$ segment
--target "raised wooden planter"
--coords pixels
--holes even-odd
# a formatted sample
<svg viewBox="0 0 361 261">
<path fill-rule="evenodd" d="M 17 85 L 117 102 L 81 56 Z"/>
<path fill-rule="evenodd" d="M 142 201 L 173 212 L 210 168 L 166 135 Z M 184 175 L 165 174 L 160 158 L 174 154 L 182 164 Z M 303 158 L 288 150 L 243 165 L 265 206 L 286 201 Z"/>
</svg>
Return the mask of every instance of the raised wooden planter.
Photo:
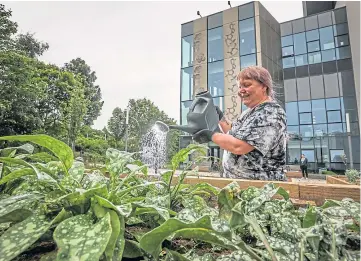
<svg viewBox="0 0 361 261">
<path fill-rule="evenodd" d="M 326 183 L 329 184 L 335 184 L 352 185 L 360 185 L 360 180 L 358 180 L 357 179 L 356 184 L 349 183 L 347 177 L 345 176 L 327 176 L 326 179 Z"/>
<path fill-rule="evenodd" d="M 234 181 L 238 183 L 241 189 L 245 189 L 251 186 L 259 188 L 263 187 L 266 183 L 272 183 L 285 189 L 289 194 L 291 199 L 297 202 L 303 202 L 311 201 L 311 206 L 313 201 L 319 206 L 323 204 L 326 199 L 342 200 L 344 198 L 350 198 L 360 203 L 360 186 L 355 185 L 337 184 L 319 184 L 282 182 L 274 181 L 249 180 L 221 178 L 199 177 L 194 177 L 190 176 L 185 178 L 184 183 L 189 184 L 208 183 L 218 188 L 222 188 Z M 147 175 L 151 178 L 159 179 L 159 175 Z M 175 176 L 172 181 L 172 184 L 176 183 L 179 177 Z M 125 177 L 124 173 L 121 177 Z"/>
</svg>

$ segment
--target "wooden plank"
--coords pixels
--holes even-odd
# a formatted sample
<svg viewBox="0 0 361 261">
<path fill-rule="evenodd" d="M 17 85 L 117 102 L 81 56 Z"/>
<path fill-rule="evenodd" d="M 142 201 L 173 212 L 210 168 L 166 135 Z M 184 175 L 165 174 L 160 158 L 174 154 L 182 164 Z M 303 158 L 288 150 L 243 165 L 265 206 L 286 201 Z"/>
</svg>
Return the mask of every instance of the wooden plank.
<svg viewBox="0 0 361 261">
<path fill-rule="evenodd" d="M 332 176 L 327 176 L 326 179 L 326 183 L 329 184 L 338 184 L 349 185 L 351 184 L 346 181 L 342 179 Z"/>
<path fill-rule="evenodd" d="M 317 205 L 322 205 L 326 199 L 330 199 L 341 200 L 344 198 L 350 198 L 356 201 L 360 202 L 360 186 L 354 185 L 327 184 L 303 184 L 299 183 L 299 192 L 300 194 L 299 199 L 304 200 L 314 200 Z"/>
</svg>

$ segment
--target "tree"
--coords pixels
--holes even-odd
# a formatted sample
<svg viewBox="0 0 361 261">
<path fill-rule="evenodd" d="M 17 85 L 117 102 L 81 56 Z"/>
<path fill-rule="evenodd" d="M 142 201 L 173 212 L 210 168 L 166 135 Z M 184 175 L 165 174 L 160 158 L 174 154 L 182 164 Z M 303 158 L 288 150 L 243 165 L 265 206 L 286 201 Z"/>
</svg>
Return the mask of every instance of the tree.
<svg viewBox="0 0 361 261">
<path fill-rule="evenodd" d="M 126 128 L 125 127 L 125 116 L 126 118 L 125 112 L 124 112 L 118 107 L 117 107 L 113 110 L 112 115 L 112 116 L 108 121 L 108 128 L 110 132 L 114 138 L 115 139 L 117 148 L 118 148 L 119 144 L 119 142 L 123 137 L 125 133 Z"/>
<path fill-rule="evenodd" d="M 15 46 L 16 50 L 17 50 L 32 58 L 37 58 L 37 57 L 42 55 L 43 53 L 49 49 L 49 45 L 50 44 L 41 42 L 34 38 L 34 34 L 32 34 L 28 32 L 29 33 L 23 34 L 19 34 L 16 38 L 15 42 Z"/>
<path fill-rule="evenodd" d="M 0 3 L 0 51 L 3 51 L 8 50 L 13 48 L 13 41 L 11 37 L 17 32 L 17 27 L 18 27 L 17 23 L 10 20 L 10 19 L 12 15 L 12 11 L 10 10 L 6 10 L 4 5 Z"/>
<path fill-rule="evenodd" d="M 87 113 L 84 118 L 85 124 L 89 125 L 89 126 L 93 124 L 94 120 L 99 116 L 104 102 L 101 100 L 102 98 L 100 87 L 94 84 L 97 78 L 95 72 L 91 70 L 90 66 L 86 64 L 84 60 L 80 58 L 72 60 L 64 65 L 64 70 L 74 73 L 75 75 L 79 74 L 83 79 L 82 81 L 85 87 L 85 98 L 89 101 L 87 109 Z"/>
</svg>

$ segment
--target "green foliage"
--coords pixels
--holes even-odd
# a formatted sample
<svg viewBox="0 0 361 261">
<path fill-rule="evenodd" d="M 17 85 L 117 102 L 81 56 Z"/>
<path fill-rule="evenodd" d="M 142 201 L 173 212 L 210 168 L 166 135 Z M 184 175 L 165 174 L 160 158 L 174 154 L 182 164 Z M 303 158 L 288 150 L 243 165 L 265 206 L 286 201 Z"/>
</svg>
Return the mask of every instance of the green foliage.
<svg viewBox="0 0 361 261">
<path fill-rule="evenodd" d="M 352 183 L 356 183 L 357 180 L 360 179 L 360 172 L 358 170 L 354 169 L 347 169 L 345 173 L 346 176 L 348 180 L 348 182 Z"/>
<path fill-rule="evenodd" d="M 16 136 L 17 141 L 28 141 L 45 148 L 43 152 L 32 154 L 34 150 L 29 144 L 3 149 L 0 185 L 0 261 L 7 261 L 18 257 L 25 252 L 30 253 L 37 246 L 50 241 L 56 244 L 56 249 L 43 256 L 41 260 L 121 260 L 125 258 L 137 258 L 147 260 L 294 260 L 359 260 L 360 230 L 360 204 L 350 199 L 329 200 L 321 207 L 294 208 L 285 189 L 267 183 L 263 188 L 250 187 L 242 191 L 235 181 L 220 190 L 206 183 L 192 185 L 184 184 L 185 176 L 193 170 L 189 166 L 204 159 L 205 146 L 191 145 L 175 154 L 171 161 L 173 169 L 163 174 L 155 180 L 147 174 L 147 168 L 134 158 L 135 154 L 112 149 L 106 150 L 106 162 L 107 176 L 97 170 L 86 174 L 83 162 L 73 160 L 72 150 L 62 142 L 44 135 Z M 175 171 L 180 163 L 197 153 L 195 162 L 190 162 L 186 169 L 177 176 Z M 9 141 L 16 138 L 9 136 L 0 139 Z M 125 178 L 119 178 L 119 173 L 126 173 Z M 218 202 L 218 206 L 211 205 Z"/>
</svg>

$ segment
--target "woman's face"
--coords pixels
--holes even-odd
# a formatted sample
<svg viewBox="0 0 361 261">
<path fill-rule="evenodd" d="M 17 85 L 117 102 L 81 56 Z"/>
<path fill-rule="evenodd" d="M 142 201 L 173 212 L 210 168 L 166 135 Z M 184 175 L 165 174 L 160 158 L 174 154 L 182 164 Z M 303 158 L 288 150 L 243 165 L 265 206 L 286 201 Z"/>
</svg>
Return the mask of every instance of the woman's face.
<svg viewBox="0 0 361 261">
<path fill-rule="evenodd" d="M 240 98 L 241 98 L 243 102 L 248 108 L 252 108 L 267 98 L 266 89 L 261 83 L 255 80 L 247 79 L 240 79 L 239 84 L 239 90 L 238 94 Z"/>
</svg>

